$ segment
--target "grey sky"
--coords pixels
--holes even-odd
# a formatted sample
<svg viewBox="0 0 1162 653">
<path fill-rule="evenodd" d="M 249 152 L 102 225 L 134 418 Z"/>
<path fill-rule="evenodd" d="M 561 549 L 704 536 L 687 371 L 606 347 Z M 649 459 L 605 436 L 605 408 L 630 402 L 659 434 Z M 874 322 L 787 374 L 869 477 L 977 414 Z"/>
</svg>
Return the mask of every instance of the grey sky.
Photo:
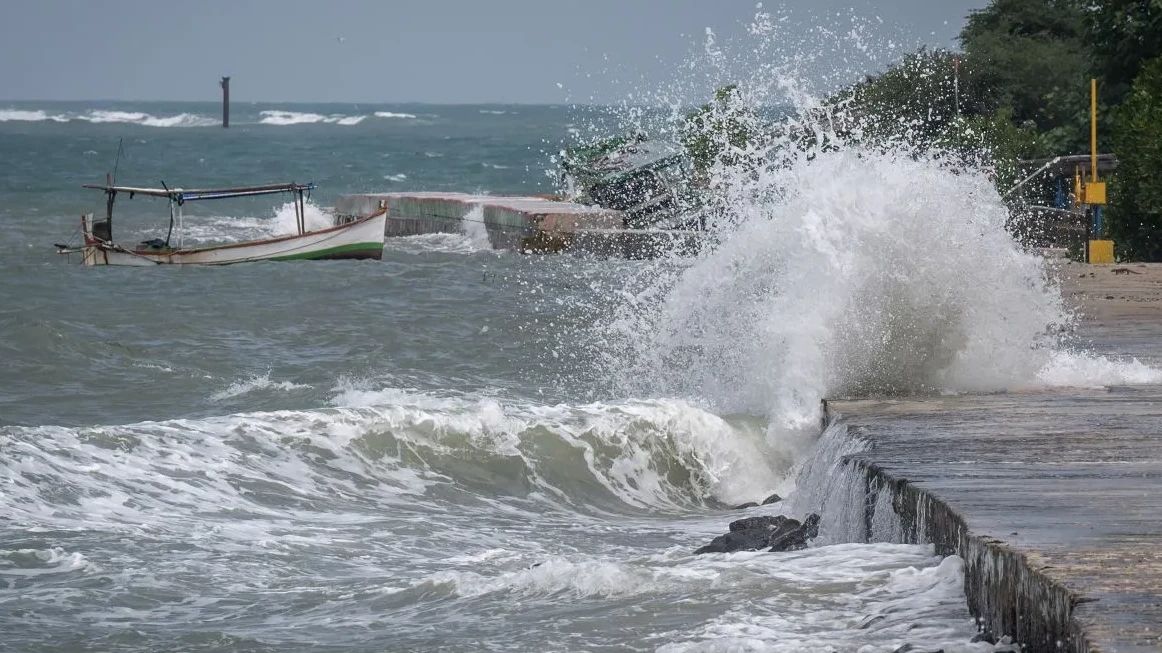
<svg viewBox="0 0 1162 653">
<path fill-rule="evenodd" d="M 205 100 L 217 98 L 219 75 L 233 75 L 232 96 L 239 100 L 389 102 L 613 102 L 642 80 L 667 79 L 700 47 L 707 27 L 723 42 L 745 38 L 745 26 L 755 14 L 756 0 L 235 0 L 5 0 L 0 28 L 0 99 L 122 99 Z M 764 10 L 812 25 L 845 24 L 835 15 L 879 17 L 877 33 L 907 49 L 920 45 L 951 46 L 967 12 L 987 4 L 987 0 L 792 0 L 766 1 Z"/>
</svg>

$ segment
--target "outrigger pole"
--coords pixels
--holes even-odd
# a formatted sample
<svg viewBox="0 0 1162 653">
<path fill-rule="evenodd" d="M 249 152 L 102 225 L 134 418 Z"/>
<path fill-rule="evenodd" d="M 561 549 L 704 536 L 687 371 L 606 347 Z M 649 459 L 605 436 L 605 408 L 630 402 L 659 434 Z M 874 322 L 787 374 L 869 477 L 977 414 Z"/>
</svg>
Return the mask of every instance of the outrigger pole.
<svg viewBox="0 0 1162 653">
<path fill-rule="evenodd" d="M 174 207 L 174 200 L 171 194 L 168 198 L 168 205 L 170 217 L 169 226 L 165 243 L 166 247 L 169 247 L 174 227 L 175 220 Z M 162 187 L 167 191 L 169 190 L 163 179 L 161 182 Z"/>
</svg>

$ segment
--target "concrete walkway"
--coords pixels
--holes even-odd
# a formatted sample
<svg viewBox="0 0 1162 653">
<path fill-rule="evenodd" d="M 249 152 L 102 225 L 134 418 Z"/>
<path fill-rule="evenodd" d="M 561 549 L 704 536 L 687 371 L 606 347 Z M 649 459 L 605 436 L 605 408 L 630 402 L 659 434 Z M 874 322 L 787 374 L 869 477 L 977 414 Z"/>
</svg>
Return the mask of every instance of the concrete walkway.
<svg viewBox="0 0 1162 653">
<path fill-rule="evenodd" d="M 897 512 L 912 522 L 913 537 L 933 542 L 966 558 L 966 592 L 971 607 L 996 634 L 1012 634 L 1035 651 L 1162 651 L 1162 386 L 1136 386 L 901 400 L 830 401 L 829 414 L 840 414 L 853 434 L 867 439 L 872 447 L 852 461 L 868 470 L 869 484 L 893 488 Z M 1097 352 L 1133 356 L 1156 365 L 1162 362 L 1162 266 L 1087 266 L 1072 264 L 1060 268 L 1068 299 L 1085 315 L 1077 334 Z"/>
</svg>

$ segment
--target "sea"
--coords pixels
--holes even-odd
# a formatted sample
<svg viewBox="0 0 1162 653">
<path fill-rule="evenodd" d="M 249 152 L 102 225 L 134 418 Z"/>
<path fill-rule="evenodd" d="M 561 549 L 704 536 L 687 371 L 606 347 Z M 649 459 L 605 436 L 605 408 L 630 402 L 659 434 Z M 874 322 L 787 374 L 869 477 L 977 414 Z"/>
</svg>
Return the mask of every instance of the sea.
<svg viewBox="0 0 1162 653">
<path fill-rule="evenodd" d="M 965 173 L 910 154 L 832 151 L 790 163 L 767 187 L 723 191 L 734 218 L 701 254 L 640 261 L 530 255 L 491 249 L 472 223 L 460 232 L 388 239 L 382 261 L 264 262 L 223 267 L 85 268 L 53 246 L 77 243 L 80 215 L 103 211 L 103 195 L 82 183 L 198 188 L 288 181 L 317 183 L 308 206 L 310 224 L 325 224 L 335 197 L 348 192 L 426 190 L 531 195 L 558 192 L 560 149 L 606 122 L 599 106 L 234 103 L 229 130 L 220 128 L 217 103 L 0 101 L 0 651 L 988 651 L 966 606 L 961 559 L 938 556 L 931 545 L 857 541 L 826 499 L 840 480 L 834 462 L 854 444 L 837 431 L 820 438 L 819 399 L 834 394 L 973 391 L 1070 382 L 1067 360 L 1088 356 L 1055 348 L 1044 339 L 1069 317 L 1036 257 L 1004 231 L 1006 213 L 986 174 Z M 291 232 L 295 225 L 289 199 L 267 197 L 187 206 L 185 243 L 233 242 Z M 808 549 L 792 552 L 692 553 L 741 516 L 824 512 L 824 530 Z M 169 222 L 164 201 L 120 197 L 115 230 L 120 241 L 162 236 Z M 739 510 L 776 492 L 784 501 Z"/>
</svg>

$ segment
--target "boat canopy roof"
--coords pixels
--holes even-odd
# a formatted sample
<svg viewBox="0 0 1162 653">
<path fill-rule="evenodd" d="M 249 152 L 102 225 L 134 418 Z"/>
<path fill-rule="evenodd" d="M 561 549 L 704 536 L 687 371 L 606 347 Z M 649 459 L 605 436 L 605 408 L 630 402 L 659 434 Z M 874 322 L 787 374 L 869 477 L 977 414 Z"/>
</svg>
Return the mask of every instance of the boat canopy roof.
<svg viewBox="0 0 1162 653">
<path fill-rule="evenodd" d="M 85 184 L 84 188 L 101 190 L 109 194 L 128 193 L 132 196 L 138 194 L 156 197 L 164 197 L 180 204 L 189 201 L 208 200 L 285 193 L 292 193 L 309 191 L 315 188 L 315 184 L 282 183 L 258 186 L 214 189 L 153 188 L 122 186 Z"/>
</svg>

